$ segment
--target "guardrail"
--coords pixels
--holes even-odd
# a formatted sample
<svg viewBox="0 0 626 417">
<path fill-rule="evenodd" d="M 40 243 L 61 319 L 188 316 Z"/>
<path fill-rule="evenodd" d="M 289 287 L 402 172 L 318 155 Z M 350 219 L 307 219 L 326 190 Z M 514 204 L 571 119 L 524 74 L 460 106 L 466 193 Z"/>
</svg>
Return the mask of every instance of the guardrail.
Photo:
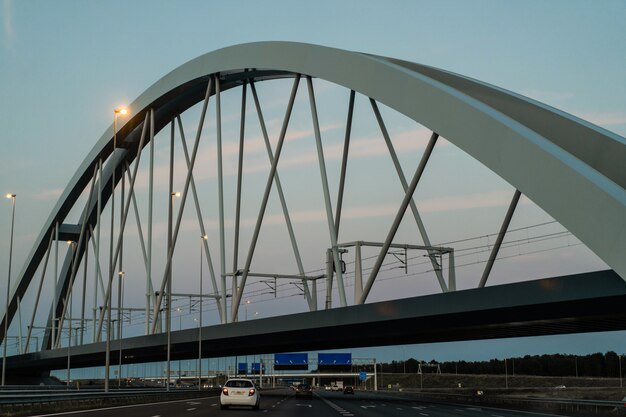
<svg viewBox="0 0 626 417">
<path fill-rule="evenodd" d="M 147 402 L 214 396 L 218 394 L 220 390 L 212 389 L 199 391 L 195 389 L 176 389 L 168 391 L 161 389 L 138 389 L 113 391 L 106 393 L 100 390 L 68 391 L 61 392 L 54 390 L 41 391 L 37 390 L 6 390 L 0 391 L 0 416 L 9 415 L 13 416 L 31 414 L 35 412 L 44 412 L 50 409 L 58 412 L 89 408 L 128 404 L 137 404 Z"/>
<path fill-rule="evenodd" d="M 556 398 L 525 397 L 525 398 L 502 395 L 471 395 L 461 394 L 426 392 L 405 392 L 390 393 L 389 391 L 384 394 L 391 394 L 397 397 L 406 396 L 411 396 L 413 400 L 417 397 L 422 400 L 433 401 L 442 401 L 476 405 L 491 406 L 528 410 L 554 411 L 585 415 L 596 414 L 626 415 L 626 398 L 621 401 L 614 401 Z"/>
</svg>

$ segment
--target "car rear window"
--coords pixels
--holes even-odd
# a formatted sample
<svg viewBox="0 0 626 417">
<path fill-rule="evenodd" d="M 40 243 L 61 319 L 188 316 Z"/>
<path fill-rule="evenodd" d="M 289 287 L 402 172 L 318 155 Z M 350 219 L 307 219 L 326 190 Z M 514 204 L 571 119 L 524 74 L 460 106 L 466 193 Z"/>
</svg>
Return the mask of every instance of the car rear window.
<svg viewBox="0 0 626 417">
<path fill-rule="evenodd" d="M 228 380 L 225 385 L 226 387 L 235 388 L 251 388 L 255 386 L 250 381 L 242 380 Z"/>
</svg>

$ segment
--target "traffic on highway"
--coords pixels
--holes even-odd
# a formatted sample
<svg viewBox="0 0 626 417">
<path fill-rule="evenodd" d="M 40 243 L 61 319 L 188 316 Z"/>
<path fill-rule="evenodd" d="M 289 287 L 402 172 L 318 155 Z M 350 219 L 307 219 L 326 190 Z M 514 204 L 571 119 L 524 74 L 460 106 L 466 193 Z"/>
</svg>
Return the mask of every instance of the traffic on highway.
<svg viewBox="0 0 626 417">
<path fill-rule="evenodd" d="M 543 414 L 483 407 L 427 402 L 389 394 L 354 390 L 353 395 L 348 395 L 343 391 L 329 391 L 322 389 L 315 389 L 311 397 L 296 395 L 295 390 L 290 388 L 260 390 L 259 410 L 246 405 L 238 406 L 231 404 L 227 410 L 220 407 L 220 397 L 216 396 L 193 399 L 163 402 L 52 414 L 40 415 L 36 417 L 70 415 L 74 417 L 117 417 L 121 415 L 128 417 L 175 417 L 226 416 L 233 417 L 265 414 L 277 417 L 406 417 L 410 416 L 427 417 L 452 417 L 456 416 L 475 417 L 504 417 L 549 416 L 549 414 Z"/>
</svg>

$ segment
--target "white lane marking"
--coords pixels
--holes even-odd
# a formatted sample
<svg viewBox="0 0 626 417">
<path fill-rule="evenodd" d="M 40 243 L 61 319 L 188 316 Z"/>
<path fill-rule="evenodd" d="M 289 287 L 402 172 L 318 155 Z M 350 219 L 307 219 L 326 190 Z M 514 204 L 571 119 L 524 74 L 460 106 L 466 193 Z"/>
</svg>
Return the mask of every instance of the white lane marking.
<svg viewBox="0 0 626 417">
<path fill-rule="evenodd" d="M 376 406 L 374 405 L 363 405 L 360 407 L 365 409 L 369 408 L 376 408 Z"/>
<path fill-rule="evenodd" d="M 187 404 L 192 405 L 199 405 L 202 403 L 200 402 L 192 401 L 188 401 Z"/>
<path fill-rule="evenodd" d="M 147 403 L 127 405 L 111 407 L 90 409 L 85 410 L 69 411 L 58 413 L 46 414 L 29 416 L 32 417 L 44 417 L 61 416 L 81 413 L 85 413 L 103 411 L 116 409 L 133 408 L 146 406 L 161 405 L 163 404 L 178 403 L 189 401 L 188 399 L 184 399 L 180 400 L 176 400 Z M 202 399 L 214 399 L 217 397 L 205 397 Z M 160 417 L 160 415 L 156 415 L 152 417 Z"/>
<path fill-rule="evenodd" d="M 190 408 L 185 411 L 193 411 L 197 409 L 195 408 Z"/>
<path fill-rule="evenodd" d="M 214 407 L 218 406 L 216 405 L 218 404 L 212 404 L 209 406 Z"/>
<path fill-rule="evenodd" d="M 298 406 L 312 408 L 312 405 L 310 404 L 303 404 L 297 403 L 296 406 Z"/>
<path fill-rule="evenodd" d="M 429 414 L 424 413 L 420 413 L 420 415 L 425 416 L 429 416 Z"/>
</svg>

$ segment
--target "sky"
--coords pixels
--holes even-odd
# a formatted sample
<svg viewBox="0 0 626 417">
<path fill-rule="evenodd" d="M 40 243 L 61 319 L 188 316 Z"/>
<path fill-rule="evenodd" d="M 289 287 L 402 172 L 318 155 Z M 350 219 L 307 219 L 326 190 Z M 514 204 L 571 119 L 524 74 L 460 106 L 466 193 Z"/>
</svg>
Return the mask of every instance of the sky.
<svg viewBox="0 0 626 417">
<path fill-rule="evenodd" d="M 0 191 L 18 194 L 12 280 L 19 273 L 44 221 L 75 170 L 112 121 L 112 109 L 131 102 L 163 75 L 193 58 L 219 48 L 249 42 L 275 40 L 304 42 L 404 59 L 459 73 L 527 96 L 573 114 L 626 137 L 626 39 L 624 32 L 626 1 L 398 1 L 391 3 L 368 1 L 319 1 L 309 5 L 286 1 L 243 2 L 165 1 L 0 1 L 0 98 L 1 144 Z M 471 251 L 471 247 L 489 245 L 514 189 L 443 138 L 415 195 L 435 243 L 448 243 L 470 255 L 457 259 L 459 289 L 473 287 L 484 264 L 485 250 Z M 347 177 L 345 240 L 381 240 L 402 194 L 365 97 L 357 97 L 353 147 L 354 173 Z M 532 202 L 523 198 L 512 224 L 511 245 L 502 252 L 508 259 L 494 267 L 493 284 L 606 268 L 605 264 Z M 303 261 L 308 272 L 323 269 L 324 255 L 320 242 L 328 238 L 321 195 L 307 97 L 302 83 L 287 138 L 282 167 L 296 234 L 302 237 Z M 586 353 L 611 350 L 626 352 L 625 334 L 613 333 L 423 345 L 359 350 L 364 356 L 373 352 L 384 360 L 412 356 L 430 360 L 481 359 L 537 353 Z M 347 101 L 346 91 L 321 80 L 314 80 L 332 195 L 335 195 Z M 251 103 L 249 107 L 246 190 L 241 243 L 247 248 L 268 166 L 267 159 Z M 269 269 L 284 262 L 284 273 L 297 273 L 285 232 L 278 201 L 274 193 L 264 225 L 272 232 L 262 233 L 254 267 Z M 406 175 L 410 178 L 430 132 L 381 105 Z M 428 268 L 414 261 L 411 275 L 388 269 L 383 285 L 375 286 L 369 301 L 438 292 L 436 281 L 425 272 Z M 273 283 L 255 282 L 249 294 L 251 318 L 301 311 L 304 307 L 295 285 L 283 285 L 282 299 L 266 293 Z M 233 202 L 238 132 L 238 92 L 224 93 L 226 199 Z M 173 269 L 189 276 L 196 274 L 198 262 L 197 223 L 189 201 Z M 278 133 L 291 81 L 276 81 L 274 86 L 258 85 L 273 144 Z M 0 208 L 0 270 L 8 264 L 11 204 L 7 199 Z M 215 193 L 214 155 L 194 171 L 198 184 Z M 160 133 L 156 153 L 158 179 L 166 178 L 167 132 Z M 204 198 L 208 228 L 213 237 L 217 231 L 215 199 Z M 397 240 L 414 244 L 415 227 L 407 214 Z M 198 107 L 184 115 L 188 141 L 194 136 Z M 142 300 L 143 283 L 130 283 L 128 300 Z M 208 154 L 216 135 L 207 128 L 200 150 Z M 146 176 L 138 178 L 139 207 L 145 208 Z M 176 185 L 182 188 L 184 159 L 177 151 Z M 180 279 L 176 289 L 187 293 L 195 288 L 190 280 Z M 127 276 L 141 275 L 139 265 L 127 265 Z M 219 248 L 211 242 L 214 267 L 218 270 Z M 155 235 L 163 237 L 165 223 L 157 221 Z M 193 325 L 191 312 L 180 319 L 188 327 Z M 156 192 L 167 192 L 166 181 L 159 181 Z M 230 222 L 234 205 L 228 202 L 225 213 Z M 129 244 L 127 260 L 140 253 Z M 542 242 L 540 237 L 555 233 L 561 237 Z M 133 222 L 129 240 L 138 238 Z M 229 225 L 227 242 L 232 245 L 232 229 Z M 0 288 L 7 286 L 3 273 Z M 468 245 L 457 241 L 472 238 Z M 191 309 L 182 299 L 179 306 Z"/>
</svg>

